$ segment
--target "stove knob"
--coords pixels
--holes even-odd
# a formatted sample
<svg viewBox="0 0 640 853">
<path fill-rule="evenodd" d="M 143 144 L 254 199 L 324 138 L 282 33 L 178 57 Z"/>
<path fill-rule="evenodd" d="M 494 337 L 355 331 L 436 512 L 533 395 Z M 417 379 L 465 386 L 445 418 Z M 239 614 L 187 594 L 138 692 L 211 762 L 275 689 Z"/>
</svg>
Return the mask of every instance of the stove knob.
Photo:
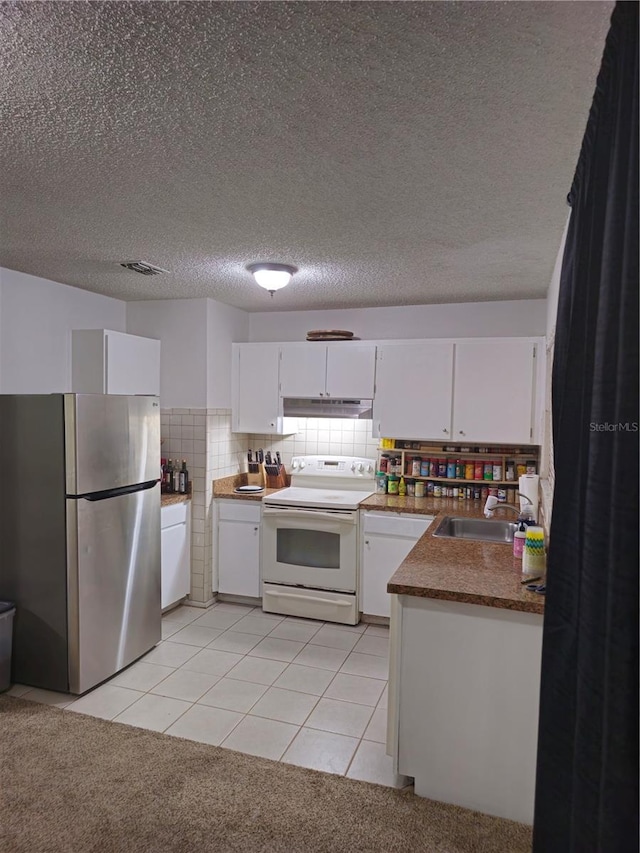
<svg viewBox="0 0 640 853">
<path fill-rule="evenodd" d="M 364 467 L 363 463 L 358 463 L 357 468 L 358 472 L 360 472 L 360 473 L 364 471 Z"/>
<path fill-rule="evenodd" d="M 293 470 L 296 470 L 298 468 L 299 462 L 297 458 L 294 458 L 292 461 L 291 466 Z"/>
<path fill-rule="evenodd" d="M 367 473 L 372 473 L 374 470 L 373 466 L 370 464 L 368 464 L 367 469 Z"/>
<path fill-rule="evenodd" d="M 299 461 L 299 467 L 301 471 L 305 466 L 306 462 L 305 464 L 304 458 Z"/>
<path fill-rule="evenodd" d="M 356 461 L 352 462 L 350 467 L 352 472 L 355 472 L 356 468 L 356 463 L 354 462 Z"/>
</svg>

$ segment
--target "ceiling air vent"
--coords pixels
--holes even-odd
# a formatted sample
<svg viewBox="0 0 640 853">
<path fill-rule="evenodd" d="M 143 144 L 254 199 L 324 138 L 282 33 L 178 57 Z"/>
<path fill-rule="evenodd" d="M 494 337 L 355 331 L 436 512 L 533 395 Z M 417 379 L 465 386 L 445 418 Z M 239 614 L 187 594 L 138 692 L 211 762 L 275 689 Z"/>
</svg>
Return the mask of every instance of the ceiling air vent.
<svg viewBox="0 0 640 853">
<path fill-rule="evenodd" d="M 134 260 L 136 261 L 121 262 L 120 265 L 132 271 L 145 275 L 155 275 L 170 272 L 166 270 L 155 266 L 143 260 Z"/>
</svg>

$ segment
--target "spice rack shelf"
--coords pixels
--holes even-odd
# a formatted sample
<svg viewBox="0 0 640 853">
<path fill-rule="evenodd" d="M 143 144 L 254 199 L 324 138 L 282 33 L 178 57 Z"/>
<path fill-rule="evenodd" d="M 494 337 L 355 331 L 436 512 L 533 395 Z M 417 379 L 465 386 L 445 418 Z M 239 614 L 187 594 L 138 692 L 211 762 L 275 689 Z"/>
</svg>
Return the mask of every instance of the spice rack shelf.
<svg viewBox="0 0 640 853">
<path fill-rule="evenodd" d="M 499 490 L 513 500 L 518 487 L 518 479 L 521 474 L 539 471 L 539 446 L 489 446 L 445 445 L 418 441 L 410 442 L 384 438 L 378 450 L 378 471 L 410 481 L 422 481 L 429 490 L 443 488 L 443 494 L 449 486 L 456 490 L 465 491 L 465 495 L 471 496 L 470 489 L 479 497 L 487 490 Z M 422 461 L 427 459 L 432 463 L 434 459 L 441 463 L 446 460 L 448 465 L 456 464 L 456 476 L 442 476 L 430 473 L 413 474 L 413 461 L 417 456 Z M 463 469 L 481 462 L 483 467 L 490 463 L 492 468 L 498 467 L 499 475 L 496 479 L 476 476 L 459 476 L 461 465 Z M 511 479 L 506 479 L 505 474 L 509 469 L 512 473 Z M 501 501 L 506 498 L 502 493 Z M 387 465 L 381 464 L 387 460 Z"/>
</svg>

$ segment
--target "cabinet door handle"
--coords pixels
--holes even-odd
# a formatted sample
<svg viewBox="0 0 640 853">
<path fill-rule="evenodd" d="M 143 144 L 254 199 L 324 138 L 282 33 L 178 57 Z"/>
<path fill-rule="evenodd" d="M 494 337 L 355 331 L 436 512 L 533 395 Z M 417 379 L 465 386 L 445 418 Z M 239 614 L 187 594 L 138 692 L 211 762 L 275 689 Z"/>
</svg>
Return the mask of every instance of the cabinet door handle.
<svg viewBox="0 0 640 853">
<path fill-rule="evenodd" d="M 462 429 L 461 431 L 460 429 L 459 434 L 464 436 L 466 434 Z"/>
<path fill-rule="evenodd" d="M 448 434 L 449 430 L 447 428 L 443 428 L 443 433 Z"/>
<path fill-rule="evenodd" d="M 368 546 L 370 544 L 369 541 L 370 540 L 365 540 L 364 544 Z"/>
<path fill-rule="evenodd" d="M 259 531 L 259 527 L 255 526 L 257 527 L 254 527 L 254 532 L 258 532 Z"/>
</svg>

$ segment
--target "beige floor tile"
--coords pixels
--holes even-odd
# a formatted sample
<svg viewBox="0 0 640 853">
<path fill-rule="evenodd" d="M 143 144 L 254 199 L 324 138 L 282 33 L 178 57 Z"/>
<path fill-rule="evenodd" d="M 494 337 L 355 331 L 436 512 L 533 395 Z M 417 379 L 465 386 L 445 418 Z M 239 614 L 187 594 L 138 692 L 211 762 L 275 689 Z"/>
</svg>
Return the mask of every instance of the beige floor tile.
<svg viewBox="0 0 640 853">
<path fill-rule="evenodd" d="M 169 735 L 185 738 L 218 746 L 233 730 L 243 717 L 241 713 L 196 704 L 187 710 L 176 722 L 169 726 L 165 733 Z"/>
<path fill-rule="evenodd" d="M 216 649 L 220 650 L 244 655 L 260 642 L 261 638 L 259 635 L 251 634 L 245 634 L 234 631 L 233 628 L 226 631 L 210 643 L 208 648 Z"/>
<path fill-rule="evenodd" d="M 363 739 L 380 743 L 386 744 L 387 726 L 387 709 L 377 708 L 374 712 L 368 725 L 363 735 Z"/>
<path fill-rule="evenodd" d="M 190 624 L 180 629 L 177 633 L 172 636 L 172 642 L 181 643 L 196 646 L 203 648 L 207 646 L 214 640 L 223 633 L 222 629 L 206 627 L 194 624 Z"/>
<path fill-rule="evenodd" d="M 283 756 L 282 761 L 300 766 L 340 775 L 344 774 L 359 743 L 358 739 L 328 732 L 310 729 L 303 727 Z"/>
<path fill-rule="evenodd" d="M 178 669 L 150 690 L 153 694 L 194 702 L 207 692 L 220 678 L 220 676 L 207 673 L 196 672 L 183 669 Z"/>
<path fill-rule="evenodd" d="M 338 649 L 346 651 L 351 651 L 358 641 L 361 636 L 354 632 L 341 630 L 329 625 L 325 625 L 317 632 L 309 642 L 314 645 L 319 645 Z"/>
<path fill-rule="evenodd" d="M 368 634 L 367 631 L 357 642 L 353 649 L 353 652 L 373 655 L 388 658 L 389 652 L 389 639 Z"/>
<path fill-rule="evenodd" d="M 321 627 L 321 623 L 303 624 L 286 619 L 280 623 L 270 632 L 269 637 L 298 641 L 305 643 L 309 641 L 318 631 Z"/>
<path fill-rule="evenodd" d="M 215 607 L 209 610 L 196 620 L 195 624 L 200 627 L 204 627 L 225 630 L 235 624 L 242 619 L 242 614 L 234 611 L 230 612 L 220 611 Z"/>
<path fill-rule="evenodd" d="M 199 704 L 245 713 L 249 711 L 265 692 L 269 688 L 265 685 L 225 677 L 220 680 L 198 700 Z"/>
<path fill-rule="evenodd" d="M 340 668 L 340 671 L 343 673 L 381 679 L 382 680 L 388 680 L 389 670 L 388 659 L 372 655 L 352 652 Z"/>
<path fill-rule="evenodd" d="M 356 625 L 348 625 L 340 623 L 324 623 L 340 630 L 349 631 L 354 633 L 361 634 L 366 630 L 367 623 L 361 622 Z"/>
<path fill-rule="evenodd" d="M 333 671 L 338 671 L 347 658 L 349 653 L 339 649 L 335 649 L 317 645 L 307 644 L 298 655 L 295 659 L 295 663 L 304 666 L 316 667 Z"/>
<path fill-rule="evenodd" d="M 337 700 L 321 698 L 306 721 L 305 727 L 361 738 L 372 715 L 373 707 Z"/>
<path fill-rule="evenodd" d="M 42 704 L 45 704 L 61 708 L 65 708 L 75 701 L 75 697 L 70 694 L 47 690 L 39 688 L 30 688 L 27 692 L 22 694 L 20 698 Z"/>
<path fill-rule="evenodd" d="M 365 636 L 374 636 L 389 639 L 389 627 L 380 625 L 370 624 L 366 627 Z"/>
<path fill-rule="evenodd" d="M 147 663 L 146 661 L 138 661 L 109 680 L 109 684 L 128 688 L 142 692 L 147 692 L 157 684 L 175 671 L 173 667 L 156 664 Z"/>
<path fill-rule="evenodd" d="M 263 636 L 267 636 L 283 619 L 280 617 L 270 618 L 268 614 L 262 614 L 260 611 L 260 615 L 251 614 L 243 618 L 235 624 L 234 629 L 235 631 Z"/>
<path fill-rule="evenodd" d="M 246 753 L 276 760 L 280 759 L 288 746 L 298 732 L 298 726 L 274 720 L 250 716 L 246 716 L 223 742 L 221 746 Z"/>
<path fill-rule="evenodd" d="M 17 698 L 22 697 L 26 693 L 34 689 L 32 687 L 20 684 L 13 684 L 6 693 L 6 695 L 12 696 Z"/>
<path fill-rule="evenodd" d="M 346 775 L 351 778 L 376 783 L 397 788 L 404 787 L 409 781 L 406 776 L 398 776 L 394 774 L 392 756 L 386 755 L 385 744 L 362 740 Z"/>
<path fill-rule="evenodd" d="M 161 626 L 161 639 L 165 640 L 174 635 L 184 627 L 183 623 L 176 621 L 167 621 L 163 619 Z"/>
<path fill-rule="evenodd" d="M 386 710 L 388 706 L 388 683 L 384 689 L 380 699 L 377 706 L 378 708 L 382 708 Z"/>
<path fill-rule="evenodd" d="M 139 691 L 134 690 L 109 684 L 105 684 L 86 694 L 67 706 L 66 710 L 111 720 L 141 698 L 144 694 Z"/>
<path fill-rule="evenodd" d="M 175 668 L 180 666 L 197 653 L 198 648 L 190 645 L 180 644 L 168 640 L 161 643 L 148 653 L 141 659 L 146 663 L 150 663 L 163 665 Z"/>
<path fill-rule="evenodd" d="M 211 607 L 219 612 L 236 613 L 241 617 L 253 612 L 261 613 L 260 609 L 250 605 L 244 605 L 230 602 L 220 601 Z"/>
<path fill-rule="evenodd" d="M 252 649 L 248 653 L 249 656 L 291 662 L 304 647 L 305 643 L 297 641 L 276 638 L 269 636 L 262 640 Z"/>
<path fill-rule="evenodd" d="M 274 687 L 270 687 L 266 692 L 251 709 L 249 714 L 298 725 L 302 725 L 310 714 L 318 700 L 316 696 Z"/>
<path fill-rule="evenodd" d="M 145 729 L 157 731 L 164 731 L 191 707 L 191 703 L 176 699 L 148 693 L 143 696 L 136 702 L 114 718 L 114 722 L 119 722 Z"/>
<path fill-rule="evenodd" d="M 244 657 L 228 674 L 230 678 L 270 686 L 282 673 L 287 666 L 286 662 L 257 658 Z"/>
<path fill-rule="evenodd" d="M 338 672 L 323 695 L 327 698 L 336 699 L 375 707 L 379 701 L 384 689 L 385 683 L 378 679 L 349 675 Z"/>
<path fill-rule="evenodd" d="M 188 624 L 200 617 L 204 613 L 203 609 L 190 606 L 180 605 L 179 606 L 163 614 L 162 617 L 163 622 L 178 622 L 184 625 Z"/>
<path fill-rule="evenodd" d="M 273 686 L 316 696 L 321 696 L 332 681 L 335 676 L 335 672 L 314 667 L 303 666 L 294 663 L 289 665 L 275 682 Z"/>
<path fill-rule="evenodd" d="M 183 668 L 188 670 L 206 673 L 214 675 L 223 676 L 234 666 L 243 659 L 242 655 L 206 648 L 201 650 L 184 664 Z"/>
</svg>

